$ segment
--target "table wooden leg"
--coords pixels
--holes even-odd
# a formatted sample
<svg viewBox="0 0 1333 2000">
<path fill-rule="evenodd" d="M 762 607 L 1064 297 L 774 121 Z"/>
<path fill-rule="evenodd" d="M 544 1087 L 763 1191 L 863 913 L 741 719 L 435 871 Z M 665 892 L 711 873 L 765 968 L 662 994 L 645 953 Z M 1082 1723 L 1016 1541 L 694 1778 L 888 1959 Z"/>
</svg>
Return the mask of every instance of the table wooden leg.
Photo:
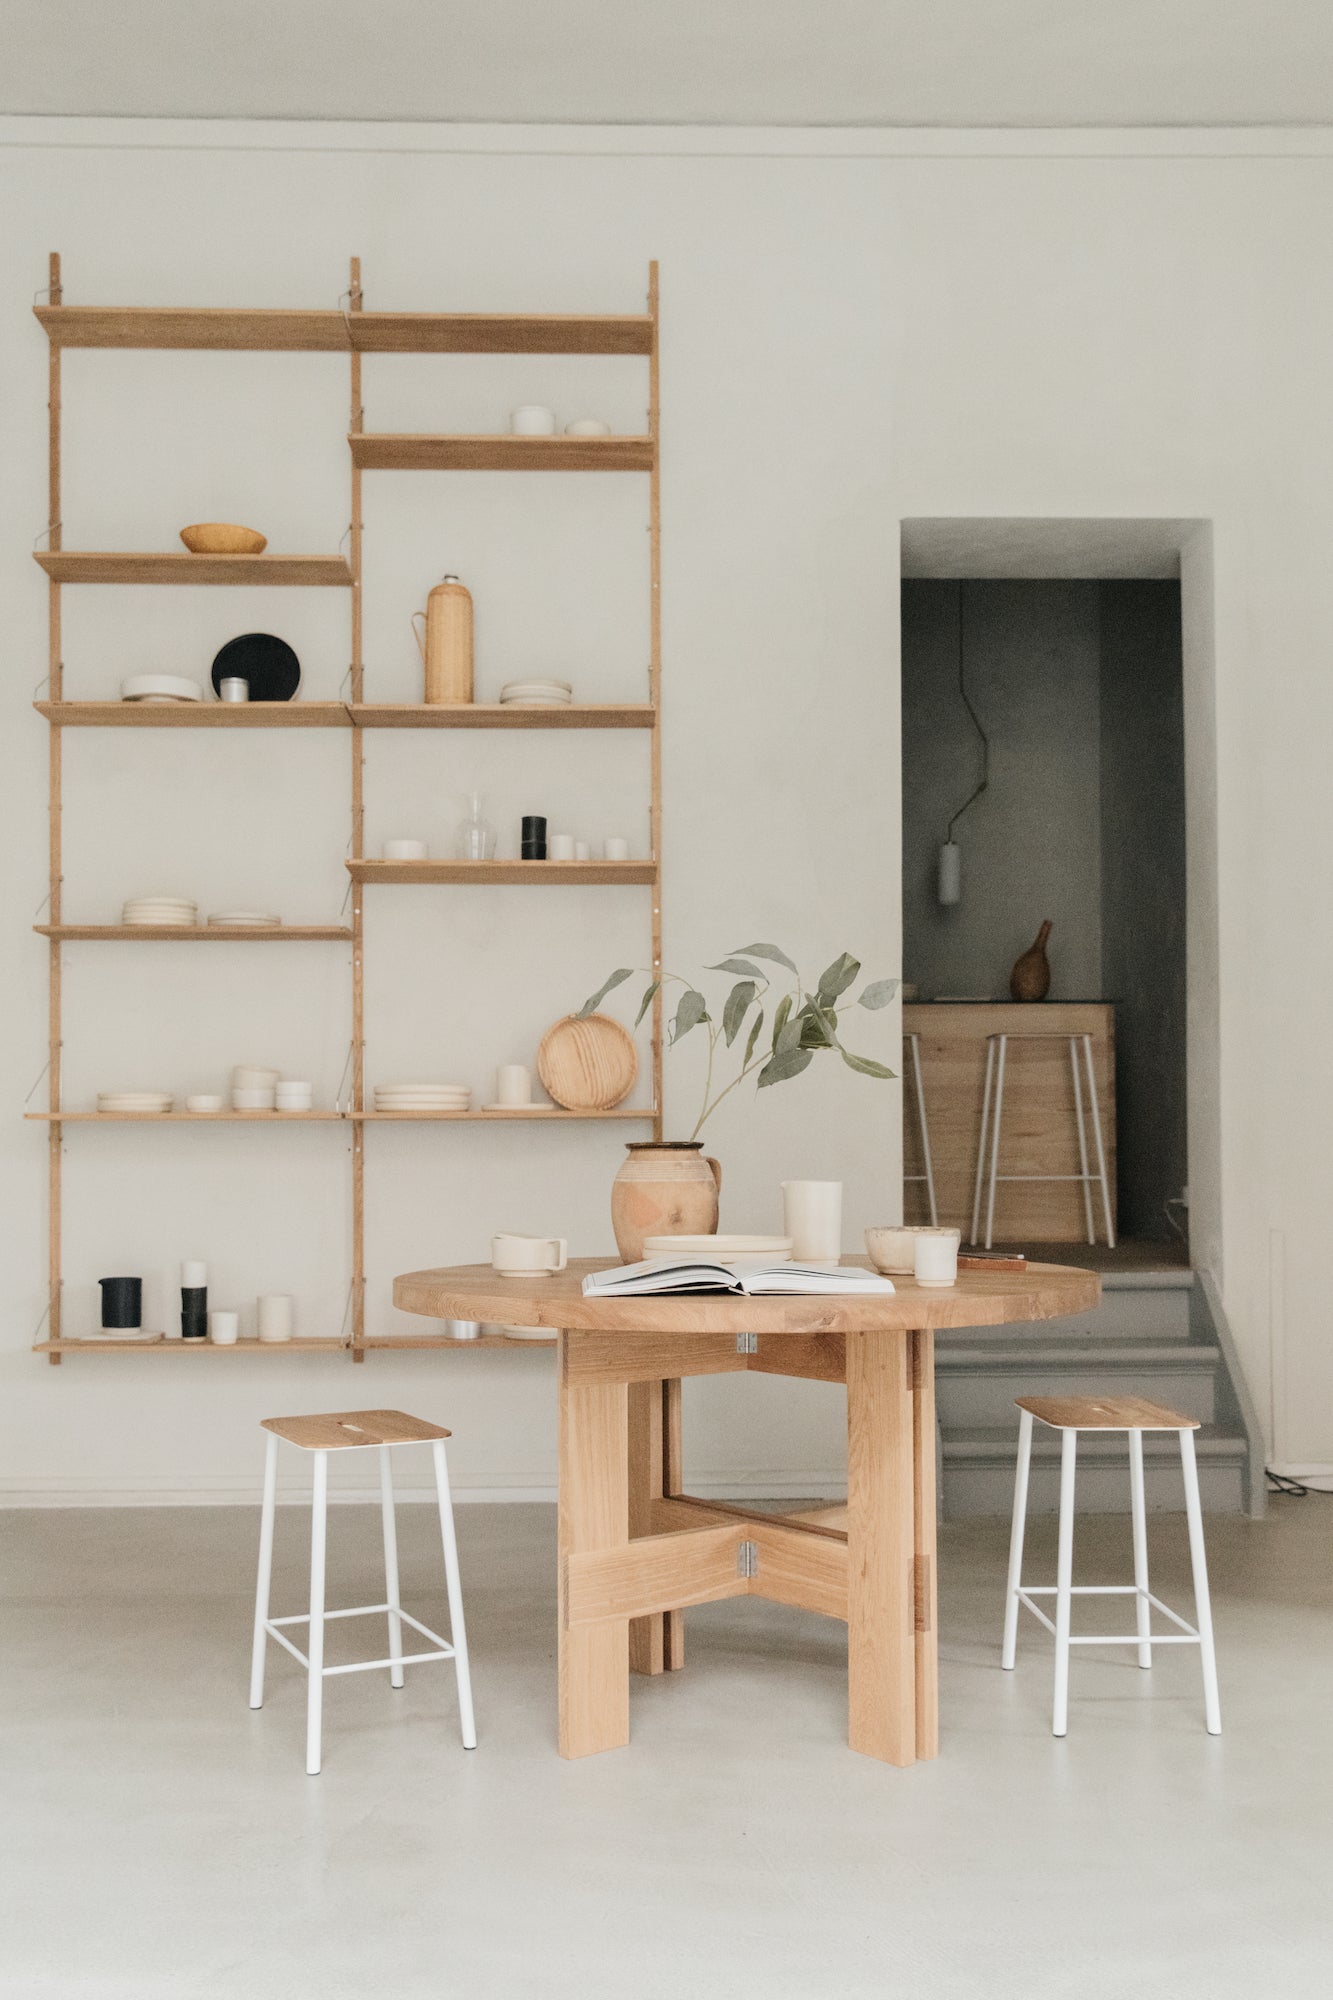
<svg viewBox="0 0 1333 2000">
<path fill-rule="evenodd" d="M 682 1384 L 679 1377 L 662 1382 L 663 1466 L 663 1492 L 670 1496 L 678 1495 L 684 1491 L 682 1410 Z M 669 1672 L 683 1669 L 685 1662 L 683 1609 L 666 1612 L 664 1620 L 664 1665 Z"/>
<path fill-rule="evenodd" d="M 630 1540 L 653 1533 L 652 1503 L 664 1494 L 663 1473 L 664 1384 L 652 1381 L 631 1383 L 628 1389 L 628 1519 Z M 629 1621 L 630 1671 L 645 1674 L 661 1674 L 665 1665 L 665 1621 L 668 1614 L 658 1613 Z"/>
<path fill-rule="evenodd" d="M 939 1745 L 938 1680 L 936 1429 L 933 1329 L 920 1329 L 911 1336 L 913 1355 L 913 1419 L 916 1756 L 923 1760 L 937 1756 Z"/>
<path fill-rule="evenodd" d="M 854 1750 L 903 1767 L 916 1760 L 914 1561 L 913 1340 L 911 1334 L 880 1332 L 847 1335 L 849 1743 Z"/>
<path fill-rule="evenodd" d="M 629 1743 L 629 1621 L 607 1620 L 571 1629 L 568 1623 L 568 1567 L 571 1554 L 620 1548 L 628 1543 L 628 1397 L 625 1383 L 575 1385 L 568 1379 L 566 1334 L 560 1335 L 558 1544 L 559 1550 L 558 1745 L 561 1756 L 575 1758 Z"/>
</svg>

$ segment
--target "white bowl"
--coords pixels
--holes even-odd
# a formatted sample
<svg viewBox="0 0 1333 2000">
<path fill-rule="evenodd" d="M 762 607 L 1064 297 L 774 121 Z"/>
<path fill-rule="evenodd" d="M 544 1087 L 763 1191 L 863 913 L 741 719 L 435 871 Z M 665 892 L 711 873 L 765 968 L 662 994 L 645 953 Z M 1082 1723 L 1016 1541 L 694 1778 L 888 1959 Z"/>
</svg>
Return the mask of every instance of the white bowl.
<svg viewBox="0 0 1333 2000">
<path fill-rule="evenodd" d="M 281 1072 L 273 1068 L 244 1065 L 237 1065 L 232 1069 L 231 1082 L 233 1087 L 249 1089 L 257 1088 L 274 1089 L 281 1080 Z"/>
<path fill-rule="evenodd" d="M 128 701 L 151 699 L 164 699 L 199 702 L 203 700 L 203 690 L 201 684 L 186 678 L 162 674 L 139 674 L 127 678 L 121 682 L 121 699 Z"/>
<path fill-rule="evenodd" d="M 243 1088 L 233 1088 L 231 1092 L 231 1106 L 234 1111 L 273 1111 L 276 1107 L 276 1094 L 275 1089 Z"/>
<path fill-rule="evenodd" d="M 281 919 L 278 914 L 229 910 L 209 914 L 206 921 L 210 927 L 280 927 Z"/>
<path fill-rule="evenodd" d="M 556 419 L 554 414 L 547 406 L 525 405 L 513 409 L 511 413 L 511 434 L 528 436 L 553 435 L 556 430 Z"/>
<path fill-rule="evenodd" d="M 572 437 L 581 437 L 585 438 L 607 436 L 611 434 L 611 427 L 600 419 L 585 417 L 570 422 L 565 428 L 565 435 Z"/>
<path fill-rule="evenodd" d="M 382 858 L 387 861 L 402 861 L 423 860 L 428 858 L 428 847 L 426 842 L 415 839 L 395 838 L 384 841 L 382 847 Z"/>
<path fill-rule="evenodd" d="M 222 1094 L 207 1093 L 188 1095 L 185 1100 L 185 1107 L 187 1111 L 199 1114 L 213 1114 L 222 1112 L 226 1107 L 226 1100 Z"/>
</svg>

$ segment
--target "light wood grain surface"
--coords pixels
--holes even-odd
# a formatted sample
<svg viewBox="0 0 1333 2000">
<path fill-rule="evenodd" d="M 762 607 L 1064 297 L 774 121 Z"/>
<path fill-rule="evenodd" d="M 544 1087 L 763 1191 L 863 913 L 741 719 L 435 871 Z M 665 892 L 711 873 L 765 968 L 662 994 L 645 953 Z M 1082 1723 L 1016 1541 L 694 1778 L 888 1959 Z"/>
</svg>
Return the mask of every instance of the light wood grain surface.
<svg viewBox="0 0 1333 2000">
<path fill-rule="evenodd" d="M 1150 1429 L 1175 1430 L 1199 1428 L 1199 1420 L 1178 1413 L 1138 1395 L 1101 1397 L 1021 1397 L 1016 1399 L 1017 1407 L 1027 1411 L 1049 1427 L 1064 1429 Z"/>
</svg>

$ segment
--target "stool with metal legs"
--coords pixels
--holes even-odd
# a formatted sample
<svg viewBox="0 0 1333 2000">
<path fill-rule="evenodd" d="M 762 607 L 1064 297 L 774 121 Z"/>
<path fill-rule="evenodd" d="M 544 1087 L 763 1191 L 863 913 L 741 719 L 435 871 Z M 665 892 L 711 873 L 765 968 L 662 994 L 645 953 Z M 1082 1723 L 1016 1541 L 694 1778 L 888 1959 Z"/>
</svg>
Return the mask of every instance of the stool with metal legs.
<svg viewBox="0 0 1333 2000">
<path fill-rule="evenodd" d="M 904 1183 L 923 1183 L 926 1187 L 931 1227 L 938 1227 L 938 1217 L 929 1130 L 924 1089 L 919 1033 L 905 1033 L 903 1039 L 905 1060 L 911 1064 L 914 1081 L 914 1095 L 924 1172 L 919 1174 L 903 1174 Z"/>
<path fill-rule="evenodd" d="M 1025 1033 L 1014 1035 L 998 1032 L 987 1037 L 987 1055 L 970 1240 L 975 1243 L 981 1240 L 979 1235 L 983 1190 L 987 1193 L 984 1247 L 992 1248 L 997 1186 L 1004 1182 L 1068 1182 L 1082 1186 L 1088 1244 L 1097 1244 L 1092 1195 L 1092 1184 L 1099 1184 L 1108 1249 L 1115 1247 L 1115 1233 L 1090 1034 Z M 1012 1042 L 1025 1044 L 1066 1043 L 1069 1054 L 1080 1170 L 1077 1174 L 1000 1174 L 999 1153 L 1008 1045 Z M 1091 1122 L 1097 1164 L 1095 1172 L 1090 1171 L 1087 1138 L 1088 1117 Z M 1089 1100 L 1085 1119 L 1084 1090 Z M 1086 1069 L 1086 1083 L 1080 1070 Z"/>
</svg>

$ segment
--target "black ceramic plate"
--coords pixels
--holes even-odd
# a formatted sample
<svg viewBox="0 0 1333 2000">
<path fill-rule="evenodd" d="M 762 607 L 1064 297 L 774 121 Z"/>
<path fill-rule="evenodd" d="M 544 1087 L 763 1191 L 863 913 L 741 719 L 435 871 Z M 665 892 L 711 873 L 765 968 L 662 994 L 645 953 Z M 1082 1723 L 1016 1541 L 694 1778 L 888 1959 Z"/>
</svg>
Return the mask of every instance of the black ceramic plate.
<svg viewBox="0 0 1333 2000">
<path fill-rule="evenodd" d="M 230 677 L 244 678 L 249 684 L 249 698 L 253 701 L 288 701 L 294 697 L 300 685 L 301 672 L 298 656 L 286 642 L 271 634 L 249 633 L 230 640 L 219 652 L 212 663 L 211 677 L 213 688 L 219 695 L 221 680 Z"/>
</svg>

